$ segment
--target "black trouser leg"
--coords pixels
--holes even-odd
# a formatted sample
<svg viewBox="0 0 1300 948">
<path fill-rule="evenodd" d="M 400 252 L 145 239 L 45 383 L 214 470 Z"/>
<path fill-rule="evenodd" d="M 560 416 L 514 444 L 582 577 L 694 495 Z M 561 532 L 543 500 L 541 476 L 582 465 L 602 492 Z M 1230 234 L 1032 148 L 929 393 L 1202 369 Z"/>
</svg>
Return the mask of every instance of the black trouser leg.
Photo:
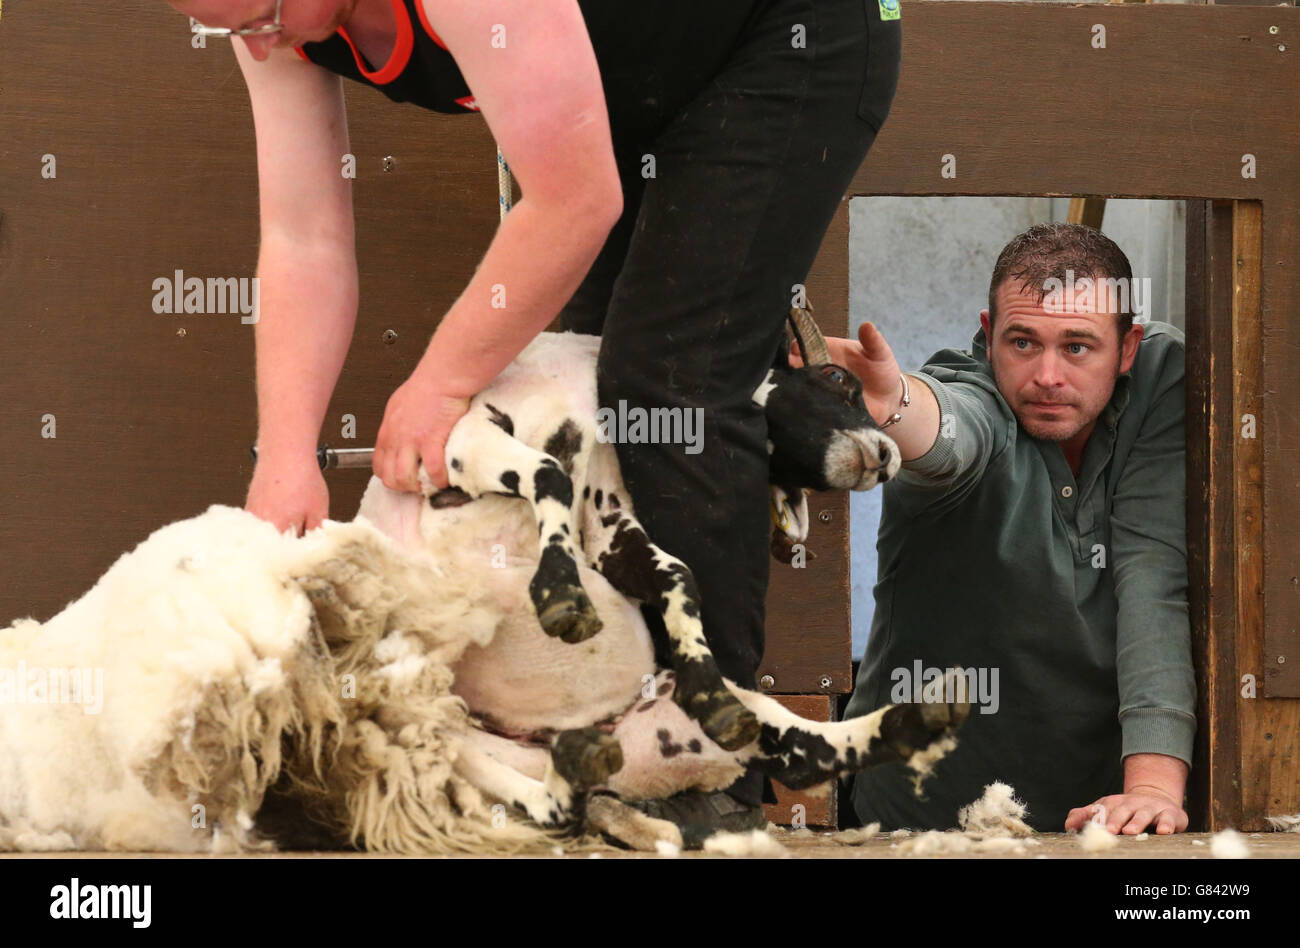
<svg viewBox="0 0 1300 948">
<path fill-rule="evenodd" d="M 688 454 L 683 444 L 619 443 L 621 470 L 637 515 L 652 540 L 692 568 L 701 594 L 705 633 L 722 673 L 751 689 L 764 648 L 764 604 L 769 570 L 768 467 L 765 417 L 750 398 L 778 352 L 794 286 L 804 280 L 839 203 L 875 136 L 875 122 L 863 115 L 868 59 L 867 17 L 876 0 L 777 0 L 751 23 L 727 64 L 668 124 L 651 147 L 656 175 L 636 185 L 643 193 L 616 230 L 627 247 L 607 300 L 598 368 L 599 401 L 604 407 L 702 409 L 703 450 Z M 599 299 L 619 249 L 579 292 L 588 310 Z M 745 802 L 758 802 L 761 779 L 755 773 L 730 791 Z M 791 43 L 800 26 L 806 31 L 806 48 Z"/>
</svg>

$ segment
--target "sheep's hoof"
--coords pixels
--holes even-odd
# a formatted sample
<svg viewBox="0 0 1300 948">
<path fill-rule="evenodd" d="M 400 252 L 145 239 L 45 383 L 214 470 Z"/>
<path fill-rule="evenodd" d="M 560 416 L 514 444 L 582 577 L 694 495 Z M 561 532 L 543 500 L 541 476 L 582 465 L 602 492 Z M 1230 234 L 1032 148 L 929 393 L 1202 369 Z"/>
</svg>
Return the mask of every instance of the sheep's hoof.
<svg viewBox="0 0 1300 948">
<path fill-rule="evenodd" d="M 712 660 L 693 659 L 684 661 L 675 670 L 675 682 L 672 698 L 687 715 L 698 723 L 707 736 L 722 749 L 730 751 L 737 750 L 757 740 L 760 730 L 759 721 L 726 686 Z"/>
<path fill-rule="evenodd" d="M 705 712 L 697 721 L 711 740 L 724 750 L 735 751 L 756 741 L 760 731 L 759 719 L 728 692 L 725 697 L 718 695 L 712 696 Z"/>
<path fill-rule="evenodd" d="M 970 712 L 968 702 L 949 702 L 909 703 L 895 706 L 886 711 L 881 720 L 881 740 L 903 760 L 910 760 L 915 753 L 932 750 L 932 744 L 953 733 Z"/>
<path fill-rule="evenodd" d="M 552 746 L 552 759 L 557 773 L 576 790 L 585 790 L 605 784 L 611 776 L 622 768 L 624 762 L 620 743 L 615 737 L 597 728 L 591 727 L 564 731 L 557 735 Z"/>
<path fill-rule="evenodd" d="M 589 598 L 581 586 L 566 585 L 546 590 L 540 602 L 535 599 L 539 621 L 546 634 L 572 644 L 584 641 L 599 632 L 603 625 Z"/>
</svg>

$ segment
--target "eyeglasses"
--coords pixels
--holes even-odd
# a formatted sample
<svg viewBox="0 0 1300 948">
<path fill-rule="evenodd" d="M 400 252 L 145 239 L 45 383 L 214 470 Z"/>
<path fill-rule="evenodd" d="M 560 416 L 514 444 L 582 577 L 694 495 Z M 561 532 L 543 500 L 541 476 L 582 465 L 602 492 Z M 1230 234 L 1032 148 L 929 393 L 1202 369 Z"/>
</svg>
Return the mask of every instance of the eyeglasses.
<svg viewBox="0 0 1300 948">
<path fill-rule="evenodd" d="M 197 35 L 219 37 L 251 36 L 266 35 L 281 32 L 282 28 L 280 16 L 282 0 L 277 0 L 274 19 L 274 23 L 256 27 L 243 29 L 213 28 L 196 24 L 192 28 L 192 32 Z"/>
</svg>

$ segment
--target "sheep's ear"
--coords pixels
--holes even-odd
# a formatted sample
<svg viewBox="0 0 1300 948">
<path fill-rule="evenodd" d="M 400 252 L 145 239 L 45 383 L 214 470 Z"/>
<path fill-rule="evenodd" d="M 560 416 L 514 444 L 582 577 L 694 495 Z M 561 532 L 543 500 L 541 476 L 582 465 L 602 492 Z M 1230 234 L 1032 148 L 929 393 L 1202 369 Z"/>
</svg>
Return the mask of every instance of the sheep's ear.
<svg viewBox="0 0 1300 948">
<path fill-rule="evenodd" d="M 792 493 L 776 485 L 771 485 L 771 509 L 774 526 L 792 541 L 801 543 L 806 540 L 809 528 L 809 517 L 805 491 L 796 487 Z"/>
</svg>

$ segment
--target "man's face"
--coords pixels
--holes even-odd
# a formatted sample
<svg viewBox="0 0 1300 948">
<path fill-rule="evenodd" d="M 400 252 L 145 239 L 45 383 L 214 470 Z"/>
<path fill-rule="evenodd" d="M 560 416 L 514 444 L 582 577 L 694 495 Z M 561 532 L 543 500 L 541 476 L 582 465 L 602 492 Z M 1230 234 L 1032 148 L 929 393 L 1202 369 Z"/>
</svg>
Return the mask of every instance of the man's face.
<svg viewBox="0 0 1300 948">
<path fill-rule="evenodd" d="M 281 32 L 267 36 L 236 37 L 235 41 L 244 42 L 257 60 L 264 60 L 272 48 L 298 46 L 305 42 L 322 41 L 330 36 L 349 18 L 360 0 L 281 0 Z M 236 29 L 256 27 L 274 23 L 276 0 L 169 0 L 170 5 L 182 13 L 193 18 L 205 26 Z"/>
<path fill-rule="evenodd" d="M 1001 394 L 1027 432 L 1035 438 L 1081 446 L 1088 438 L 1099 415 L 1109 401 L 1118 375 L 1131 368 L 1144 328 L 1135 324 L 1120 342 L 1114 313 L 1097 311 L 1096 300 L 1077 287 L 1061 301 L 1046 297 L 1040 302 L 1036 293 L 1022 289 L 1017 278 L 1004 281 L 996 290 L 997 317 L 990 333 L 989 310 L 981 311 L 994 378 Z M 1105 310 L 1105 294 L 1096 295 Z"/>
</svg>

